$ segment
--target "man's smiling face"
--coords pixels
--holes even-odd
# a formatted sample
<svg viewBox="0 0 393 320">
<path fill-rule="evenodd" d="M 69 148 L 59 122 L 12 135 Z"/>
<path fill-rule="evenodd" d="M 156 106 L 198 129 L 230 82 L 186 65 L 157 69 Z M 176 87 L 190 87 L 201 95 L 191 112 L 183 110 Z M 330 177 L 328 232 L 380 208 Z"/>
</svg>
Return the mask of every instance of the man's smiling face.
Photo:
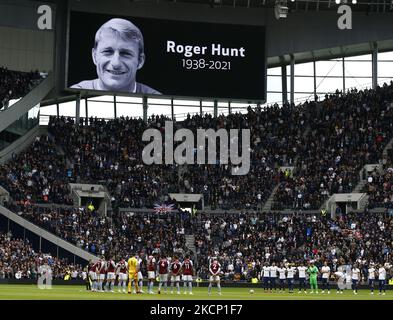
<svg viewBox="0 0 393 320">
<path fill-rule="evenodd" d="M 96 48 L 92 52 L 94 64 L 96 65 L 97 74 L 99 79 L 100 90 L 121 91 L 125 91 L 129 92 L 133 90 L 135 85 L 136 72 L 143 66 L 144 60 L 144 55 L 139 53 L 139 46 L 138 42 L 124 39 L 114 32 L 112 32 L 107 30 L 102 32 L 100 39 Z"/>
</svg>

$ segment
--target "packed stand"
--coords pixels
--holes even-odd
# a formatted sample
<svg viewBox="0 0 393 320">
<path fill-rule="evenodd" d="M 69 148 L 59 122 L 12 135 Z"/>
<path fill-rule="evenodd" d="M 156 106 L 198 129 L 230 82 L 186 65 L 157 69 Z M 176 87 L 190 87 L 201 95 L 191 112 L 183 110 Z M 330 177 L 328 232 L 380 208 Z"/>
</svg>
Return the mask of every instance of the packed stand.
<svg viewBox="0 0 393 320">
<path fill-rule="evenodd" d="M 210 115 L 188 117 L 184 122 L 175 123 L 174 131 L 186 127 L 195 133 L 198 128 L 229 129 L 251 129 L 251 170 L 246 176 L 232 176 L 231 165 L 186 165 L 180 170 L 178 165 L 143 165 L 141 157 L 143 148 L 147 145 L 141 138 L 144 131 L 149 128 L 157 128 L 164 134 L 166 117 L 152 116 L 146 124 L 141 120 L 123 118 L 107 121 L 100 119 L 89 119 L 88 126 L 83 119 L 78 127 L 72 119 L 60 118 L 52 118 L 49 124 L 49 131 L 55 138 L 56 143 L 62 147 L 67 155 L 72 155 L 68 179 L 78 182 L 105 182 L 114 199 L 114 207 L 151 207 L 158 200 L 164 200 L 168 192 L 203 193 L 206 206 L 224 209 L 260 209 L 274 187 L 280 180 L 282 173 L 278 168 L 283 165 L 293 164 L 297 151 L 296 147 L 302 143 L 297 137 L 301 134 L 301 128 L 308 120 L 306 110 L 312 109 L 312 105 L 305 104 L 303 108 L 285 107 L 280 109 L 277 105 L 264 109 L 258 108 L 253 111 L 250 107 L 247 114 L 236 113 L 225 117 L 214 118 Z"/>
<path fill-rule="evenodd" d="M 146 144 L 142 140 L 142 133 L 149 128 L 162 128 L 167 117 L 151 117 L 147 124 L 140 119 L 120 118 L 108 121 L 90 117 L 88 125 L 82 121 L 77 127 L 72 119 L 60 118 L 51 118 L 48 130 L 55 138 L 55 142 L 63 148 L 65 153 L 69 156 L 70 165 L 67 169 L 67 178 L 69 182 L 86 183 L 102 183 L 106 185 L 111 195 L 114 208 L 122 207 L 151 208 L 159 200 L 167 200 L 168 193 L 178 190 L 177 166 L 155 165 L 144 165 L 142 161 L 142 150 Z"/>
<path fill-rule="evenodd" d="M 15 202 L 27 204 L 34 203 L 48 203 L 73 204 L 68 189 L 66 166 L 66 160 L 65 156 L 60 154 L 55 145 L 48 136 L 44 135 L 40 137 L 37 137 L 27 150 L 17 155 L 13 154 L 12 159 L 5 164 L 0 166 L 0 185 L 9 191 L 12 198 Z"/>
<path fill-rule="evenodd" d="M 81 248 L 99 256 L 104 255 L 118 261 L 126 259 L 133 253 L 145 252 L 146 256 L 165 254 L 170 257 L 176 256 L 183 257 L 191 251 L 186 245 L 185 234 L 195 235 L 195 244 L 197 257 L 196 266 L 196 277 L 207 279 L 208 273 L 209 259 L 214 256 L 219 258 L 225 280 L 249 280 L 258 276 L 264 265 L 287 263 L 301 265 L 312 259 L 319 268 L 325 261 L 332 266 L 357 263 L 366 266 L 371 262 L 379 264 L 390 263 L 393 250 L 393 215 L 388 213 L 377 213 L 345 214 L 332 218 L 326 216 L 295 213 L 289 214 L 254 214 L 250 213 L 222 215 L 198 213 L 194 216 L 183 212 L 160 214 L 143 214 L 123 213 L 110 218 L 99 217 L 95 212 L 90 212 L 84 209 L 53 209 L 24 206 L 16 210 L 18 214 Z M 18 239 L 17 245 L 24 244 Z"/>
<path fill-rule="evenodd" d="M 239 141 L 241 146 L 241 130 L 250 128 L 250 148 L 251 162 L 250 171 L 245 175 L 231 175 L 232 164 L 216 166 L 212 165 L 187 165 L 187 172 L 183 175 L 182 183 L 186 192 L 199 193 L 204 195 L 205 204 L 210 205 L 212 209 L 244 209 L 261 210 L 265 202 L 276 184 L 280 181 L 282 173 L 279 168 L 284 165 L 293 165 L 295 160 L 298 146 L 301 142 L 299 138 L 303 125 L 309 120 L 307 116 L 309 113 L 305 111 L 312 108 L 313 103 L 307 104 L 297 107 L 286 105 L 282 107 L 275 105 L 263 109 L 258 107 L 253 110 L 250 106 L 245 114 L 237 113 L 215 118 L 210 115 L 201 116 L 197 115 L 187 117 L 181 125 L 195 132 L 201 128 L 211 128 L 215 130 L 224 129 L 239 129 Z M 217 159 L 219 159 L 219 149 L 217 149 Z"/>
<path fill-rule="evenodd" d="M 115 212 L 121 207 L 150 208 L 158 201 L 167 201 L 169 192 L 203 193 L 205 206 L 214 209 L 262 210 L 264 203 L 277 185 L 272 210 L 293 209 L 319 209 L 325 200 L 333 193 L 351 192 L 357 183 L 359 170 L 366 164 L 378 162 L 384 148 L 393 135 L 393 82 L 376 90 L 352 91 L 344 95 L 339 92 L 329 96 L 322 102 L 307 102 L 299 106 L 285 105 L 281 108 L 277 105 L 265 108 L 248 109 L 246 114 L 237 113 L 215 118 L 210 114 L 189 116 L 182 122 L 174 123 L 174 131 L 181 128 L 188 128 L 195 134 L 197 129 L 251 129 L 250 153 L 251 157 L 250 172 L 246 175 L 231 175 L 232 165 L 157 165 L 147 165 L 142 162 L 142 151 L 149 142 L 142 141 L 142 134 L 146 129 L 156 128 L 164 135 L 166 116 L 151 116 L 146 123 L 140 119 L 119 118 L 107 121 L 95 118 L 82 118 L 77 126 L 71 118 L 51 117 L 48 127 L 48 136 L 38 137 L 29 150 L 14 158 L 8 164 L 0 167 L 0 184 L 5 187 L 16 201 L 71 204 L 67 183 L 100 183 L 107 187 L 112 198 L 112 206 Z M 288 165 L 296 167 L 293 172 L 284 172 L 279 167 Z"/>
<path fill-rule="evenodd" d="M 99 216 L 96 211 L 83 208 L 47 208 L 32 206 L 19 206 L 13 209 L 22 217 L 45 229 L 84 250 L 96 255 L 104 255 L 120 259 L 126 257 L 132 252 L 145 251 L 149 254 L 162 252 L 183 254 L 185 249 L 185 229 L 190 218 L 189 214 L 181 213 L 174 213 L 166 215 L 138 215 L 131 213 L 116 214 L 112 218 Z"/>
<path fill-rule="evenodd" d="M 383 207 L 393 209 L 393 149 L 390 149 L 386 157 L 383 158 L 382 162 L 382 166 L 381 170 L 376 169 L 367 177 L 367 181 L 364 192 L 365 191 L 369 197 L 368 202 L 368 208 L 371 209 L 378 207 Z"/>
<path fill-rule="evenodd" d="M 261 214 L 255 215 L 251 214 L 211 215 L 201 214 L 196 217 L 193 227 L 196 238 L 195 243 L 202 275 L 206 273 L 207 259 L 211 256 L 219 256 L 225 278 L 233 280 L 250 279 L 261 271 L 262 266 L 266 263 L 270 264 L 274 261 L 277 265 L 283 262 L 294 263 L 298 265 L 310 260 L 315 260 L 317 265 L 322 265 L 324 261 L 328 261 L 329 265 L 337 264 L 344 261 L 351 264 L 357 261 L 364 261 L 378 263 L 390 262 L 393 251 L 393 216 L 386 213 L 376 214 L 366 212 L 361 214 L 354 214 L 342 215 L 334 219 L 326 216 L 313 216 L 309 214 Z"/>
<path fill-rule="evenodd" d="M 296 172 L 294 176 L 290 176 L 281 182 L 275 196 L 273 209 L 279 210 L 287 208 L 296 209 L 319 209 L 325 200 L 334 193 L 350 193 L 355 187 L 359 179 L 359 172 L 365 164 L 377 163 L 382 156 L 383 149 L 393 136 L 393 82 L 373 90 L 359 91 L 355 89 L 345 94 L 338 92 L 332 95 L 326 96 L 324 101 L 315 107 L 313 120 L 309 122 L 310 129 L 306 132 L 303 143 L 299 148 L 299 156 L 296 166 Z"/>
<path fill-rule="evenodd" d="M 10 100 L 22 98 L 24 96 L 36 86 L 42 79 L 41 75 L 38 71 L 26 73 L 22 72 L 12 71 L 0 66 L 0 110 L 8 108 Z"/>
<path fill-rule="evenodd" d="M 31 245 L 27 239 L 25 240 L 13 238 L 11 233 L 0 232 L 0 279 L 37 279 L 39 276 L 41 271 L 40 267 L 44 264 L 49 265 L 52 271 L 52 279 L 64 279 L 64 276 L 68 273 L 72 273 L 73 278 L 81 278 L 82 266 L 68 263 L 66 259 L 60 259 L 53 257 L 49 254 L 34 251 Z"/>
</svg>

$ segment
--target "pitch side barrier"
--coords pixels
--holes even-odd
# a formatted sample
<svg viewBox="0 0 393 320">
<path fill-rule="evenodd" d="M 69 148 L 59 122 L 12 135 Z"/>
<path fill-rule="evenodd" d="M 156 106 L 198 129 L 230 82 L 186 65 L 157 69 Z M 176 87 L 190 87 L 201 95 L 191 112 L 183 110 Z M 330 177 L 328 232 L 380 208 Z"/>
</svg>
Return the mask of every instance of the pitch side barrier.
<svg viewBox="0 0 393 320">
<path fill-rule="evenodd" d="M 251 210 L 212 210 L 206 209 L 204 210 L 197 210 L 196 215 L 201 213 L 210 215 L 211 214 L 227 215 L 244 214 L 268 214 L 272 213 L 277 214 L 309 214 L 320 215 L 322 211 L 316 210 L 274 210 L 265 211 Z M 145 208 L 119 208 L 119 214 L 125 213 L 144 214 L 157 214 L 153 209 Z M 70 205 L 58 204 L 50 203 L 38 203 L 29 205 L 33 206 L 52 209 L 72 209 L 77 207 Z M 381 207 L 379 208 L 375 208 L 368 210 L 369 213 L 374 214 L 387 213 L 389 209 Z M 364 213 L 366 210 L 352 210 L 348 213 Z"/>
<path fill-rule="evenodd" d="M 237 282 L 233 281 L 221 281 L 221 286 L 224 288 L 250 288 L 263 290 L 263 283 L 261 282 L 254 284 L 250 282 L 240 281 Z M 37 280 L 33 279 L 0 279 L 0 285 L 26 285 L 37 284 Z M 83 286 L 87 283 L 85 281 L 80 279 L 70 280 L 54 279 L 52 281 L 52 285 L 68 285 Z M 193 281 L 193 287 L 209 287 L 209 282 L 207 281 L 197 282 L 199 281 Z M 358 289 L 369 289 L 368 283 L 363 283 L 358 286 Z M 336 290 L 337 286 L 336 282 L 330 282 L 330 290 L 332 291 Z M 388 284 L 385 286 L 386 290 L 393 290 L 393 285 Z M 295 281 L 294 285 L 294 289 L 299 289 L 298 281 Z M 322 291 L 321 282 L 318 282 L 318 289 Z M 143 280 L 143 286 L 147 286 L 148 282 L 147 280 Z M 375 291 L 378 291 L 378 285 L 376 284 L 374 288 Z M 307 290 L 310 290 L 309 286 L 306 286 Z M 277 286 L 277 292 L 279 289 Z M 288 289 L 286 285 L 286 290 Z M 117 282 L 114 283 L 117 285 Z"/>
<path fill-rule="evenodd" d="M 206 209 L 204 210 L 197 210 L 197 213 L 195 215 L 202 213 L 210 215 L 210 214 L 225 215 L 248 214 L 272 214 L 270 213 L 277 214 L 308 214 L 321 215 L 321 210 L 271 210 L 267 211 L 255 210 L 212 210 Z M 149 214 L 157 214 L 153 209 L 141 208 L 119 208 L 119 213 Z M 374 214 L 384 213 L 388 212 L 388 209 L 383 207 L 379 208 L 376 208 L 368 210 L 369 213 Z M 364 213 L 366 210 L 352 210 L 348 213 Z"/>
</svg>

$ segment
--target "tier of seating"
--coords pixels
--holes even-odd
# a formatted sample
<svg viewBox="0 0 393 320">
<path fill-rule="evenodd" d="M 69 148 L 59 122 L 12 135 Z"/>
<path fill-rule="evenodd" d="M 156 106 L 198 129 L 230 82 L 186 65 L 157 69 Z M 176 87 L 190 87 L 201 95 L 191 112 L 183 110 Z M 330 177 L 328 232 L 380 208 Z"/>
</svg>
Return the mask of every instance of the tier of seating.
<svg viewBox="0 0 393 320">
<path fill-rule="evenodd" d="M 22 98 L 24 96 L 36 86 L 42 79 L 41 74 L 37 71 L 28 73 L 9 70 L 6 68 L 0 66 L 0 110 L 8 108 L 10 100 Z"/>
<path fill-rule="evenodd" d="M 52 271 L 52 275 L 53 279 L 64 279 L 64 276 L 68 273 L 76 273 L 79 278 L 82 272 L 83 267 L 80 265 L 74 265 L 65 259 L 59 259 L 50 255 L 35 251 L 27 239 L 26 240 L 14 238 L 10 232 L 6 233 L 0 230 L 0 279 L 37 279 L 40 275 L 40 266 L 45 264 L 49 265 Z"/>
<path fill-rule="evenodd" d="M 186 127 L 196 133 L 197 128 L 229 129 L 234 128 L 251 130 L 251 159 L 250 172 L 243 176 L 235 176 L 231 174 L 232 165 L 147 165 L 142 162 L 142 152 L 147 143 L 142 141 L 142 133 L 149 128 L 157 128 L 164 134 L 166 117 L 153 115 L 146 124 L 140 119 L 119 118 L 107 121 L 100 119 L 82 119 L 77 126 L 71 118 L 51 118 L 48 127 L 48 136 L 39 137 L 30 148 L 0 168 L 0 184 L 10 191 L 15 200 L 21 200 L 24 196 L 28 201 L 70 204 L 68 182 L 99 183 L 106 185 L 111 195 L 114 209 L 122 207 L 151 208 L 156 201 L 166 201 L 169 192 L 203 193 L 206 207 L 225 209 L 247 209 L 260 210 L 277 184 L 272 210 L 292 209 L 301 210 L 318 209 L 331 194 L 351 192 L 358 183 L 360 171 L 365 164 L 377 163 L 382 157 L 383 150 L 393 136 L 393 83 L 374 90 L 354 91 L 343 94 L 339 92 L 329 96 L 322 102 L 305 103 L 297 107 L 289 105 L 250 109 L 244 114 L 238 113 L 214 118 L 210 115 L 187 117 L 184 122 L 175 122 L 175 129 Z M 283 165 L 295 166 L 295 170 L 291 173 L 280 170 Z"/>
</svg>

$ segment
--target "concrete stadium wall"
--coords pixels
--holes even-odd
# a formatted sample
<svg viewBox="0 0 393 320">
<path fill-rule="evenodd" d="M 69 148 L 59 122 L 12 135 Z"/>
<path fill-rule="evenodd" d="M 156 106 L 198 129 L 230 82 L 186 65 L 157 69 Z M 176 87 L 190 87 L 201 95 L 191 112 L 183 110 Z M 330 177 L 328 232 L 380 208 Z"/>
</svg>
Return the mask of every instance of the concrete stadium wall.
<svg viewBox="0 0 393 320">
<path fill-rule="evenodd" d="M 0 66 L 6 66 L 12 70 L 28 72 L 37 69 L 41 71 L 48 72 L 53 70 L 54 52 L 55 44 L 54 32 L 47 30 L 42 31 L 38 29 L 37 24 L 38 17 L 37 10 L 38 6 L 46 2 L 37 2 L 22 0 L 3 0 L 0 4 Z M 54 23 L 56 5 L 50 4 L 53 11 L 53 21 Z"/>
<path fill-rule="evenodd" d="M 0 66 L 7 66 L 7 68 L 11 70 L 27 72 L 35 70 L 38 70 L 42 72 L 50 72 L 53 68 L 54 34 L 53 32 L 45 32 L 26 29 L 20 29 L 9 27 L 0 26 Z"/>
<path fill-rule="evenodd" d="M 280 56 L 292 53 L 337 47 L 382 40 L 393 39 L 393 13 L 377 14 L 369 14 L 358 12 L 353 12 L 353 29 L 343 31 L 338 28 L 337 22 L 340 15 L 335 11 L 301 11 L 289 13 L 287 19 L 276 20 L 273 9 L 257 8 L 231 7 L 227 6 L 212 8 L 208 5 L 164 2 L 131 2 L 127 0 L 117 0 L 116 5 L 104 0 L 69 0 L 69 10 L 103 13 L 166 19 L 234 24 L 257 25 L 267 25 L 268 57 Z"/>
</svg>

